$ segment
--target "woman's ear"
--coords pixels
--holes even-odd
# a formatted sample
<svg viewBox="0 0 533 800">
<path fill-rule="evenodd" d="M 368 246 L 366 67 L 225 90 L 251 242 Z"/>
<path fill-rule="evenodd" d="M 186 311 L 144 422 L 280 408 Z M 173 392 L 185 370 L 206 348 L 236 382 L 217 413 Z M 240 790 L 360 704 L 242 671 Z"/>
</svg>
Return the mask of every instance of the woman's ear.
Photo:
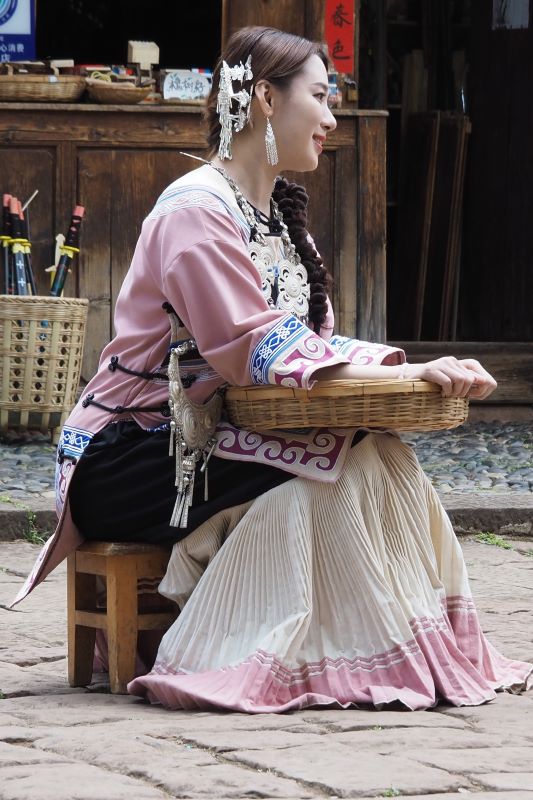
<svg viewBox="0 0 533 800">
<path fill-rule="evenodd" d="M 256 97 L 260 110 L 265 117 L 270 117 L 273 111 L 272 104 L 272 85 L 267 81 L 262 79 L 254 86 L 254 96 Z"/>
</svg>

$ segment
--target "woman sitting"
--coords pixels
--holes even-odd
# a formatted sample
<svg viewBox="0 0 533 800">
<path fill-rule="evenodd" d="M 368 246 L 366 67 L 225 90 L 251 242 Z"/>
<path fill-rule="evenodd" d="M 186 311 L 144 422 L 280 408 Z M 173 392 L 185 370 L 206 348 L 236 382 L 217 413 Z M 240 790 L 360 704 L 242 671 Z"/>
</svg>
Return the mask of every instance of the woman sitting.
<svg viewBox="0 0 533 800">
<path fill-rule="evenodd" d="M 488 643 L 480 629 L 461 551 L 445 512 L 410 447 L 390 432 L 334 430 L 262 434 L 239 430 L 223 419 L 215 427 L 207 420 L 196 446 L 187 440 L 186 424 L 191 402 L 215 409 L 221 385 L 271 384 L 309 388 L 316 380 L 420 378 L 439 383 L 445 396 L 486 398 L 497 384 L 477 361 L 446 358 L 412 366 L 398 349 L 333 335 L 333 315 L 328 298 L 329 278 L 305 228 L 307 198 L 302 188 L 277 177 L 281 172 L 315 170 L 326 140 L 337 124 L 328 107 L 327 57 L 320 45 L 268 28 L 245 28 L 233 34 L 215 71 L 207 115 L 212 160 L 177 180 L 162 194 L 146 221 L 115 308 L 116 336 L 103 352 L 100 367 L 65 426 L 59 448 L 58 499 L 62 515 L 58 530 L 28 583 L 36 584 L 81 538 L 176 543 L 160 592 L 178 602 L 182 613 L 163 638 L 152 671 L 133 680 L 128 690 L 171 708 L 219 708 L 250 712 L 279 712 L 308 706 L 399 703 L 409 709 L 430 708 L 441 700 L 456 705 L 480 704 L 493 698 L 496 690 L 523 688 L 533 666 L 505 658 Z M 171 355 L 175 393 L 169 410 L 167 368 L 171 341 Z"/>
</svg>

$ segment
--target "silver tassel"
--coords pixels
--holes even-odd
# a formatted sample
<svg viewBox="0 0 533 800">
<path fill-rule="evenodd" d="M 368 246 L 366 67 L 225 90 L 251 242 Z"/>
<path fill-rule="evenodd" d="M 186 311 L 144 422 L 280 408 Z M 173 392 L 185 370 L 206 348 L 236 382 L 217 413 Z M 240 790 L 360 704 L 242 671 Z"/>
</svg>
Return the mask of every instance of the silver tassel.
<svg viewBox="0 0 533 800">
<path fill-rule="evenodd" d="M 177 495 L 170 523 L 174 527 L 186 528 L 188 520 L 188 511 L 192 503 L 194 489 L 196 464 L 197 460 L 195 454 L 189 453 L 183 457 L 177 470 L 176 480 L 177 488 Z"/>
<path fill-rule="evenodd" d="M 231 70 L 225 62 L 222 62 L 220 73 L 219 93 L 217 99 L 217 112 L 221 127 L 218 155 L 222 160 L 231 159 L 232 124 L 231 109 L 232 93 Z"/>
<path fill-rule="evenodd" d="M 183 485 L 184 471 L 184 455 L 183 448 L 182 431 L 178 428 L 176 435 L 175 458 L 176 456 L 176 475 L 175 486 L 180 487 Z M 181 491 L 179 487 L 178 491 Z"/>
<path fill-rule="evenodd" d="M 180 523 L 180 528 L 186 528 L 188 523 L 188 517 L 189 509 L 192 505 L 194 485 L 194 474 L 192 480 L 188 486 L 186 492 L 186 498 Z"/>
<path fill-rule="evenodd" d="M 267 118 L 267 123 L 265 135 L 265 142 L 267 161 L 269 165 L 274 166 L 279 162 L 276 142 L 274 132 L 269 118 Z"/>
<path fill-rule="evenodd" d="M 176 425 L 174 421 L 175 420 L 171 420 L 170 425 L 169 451 L 168 455 L 171 456 L 174 454 L 175 440 L 175 431 Z"/>
<path fill-rule="evenodd" d="M 187 527 L 183 523 L 183 517 L 186 506 L 187 499 L 187 495 L 185 492 L 181 494 L 178 494 L 176 500 L 170 523 L 171 526 L 176 527 Z"/>
<path fill-rule="evenodd" d="M 206 464 L 206 467 L 204 471 L 204 502 L 208 502 L 208 468 Z"/>
<path fill-rule="evenodd" d="M 175 503 L 170 522 L 170 525 L 174 527 L 180 527 L 181 513 L 182 515 L 183 505 L 185 501 L 185 495 L 179 495 L 178 493 Z"/>
<path fill-rule="evenodd" d="M 207 502 L 208 500 L 208 463 L 213 453 L 217 443 L 217 439 L 214 437 L 208 441 L 207 445 L 210 449 L 204 449 L 202 466 L 200 468 L 200 472 L 204 474 L 204 501 Z"/>
<path fill-rule="evenodd" d="M 228 117 L 224 118 L 221 114 L 221 128 L 218 154 L 221 160 L 232 160 L 232 154 L 231 147 L 232 141 L 232 130 L 231 121 Z"/>
</svg>

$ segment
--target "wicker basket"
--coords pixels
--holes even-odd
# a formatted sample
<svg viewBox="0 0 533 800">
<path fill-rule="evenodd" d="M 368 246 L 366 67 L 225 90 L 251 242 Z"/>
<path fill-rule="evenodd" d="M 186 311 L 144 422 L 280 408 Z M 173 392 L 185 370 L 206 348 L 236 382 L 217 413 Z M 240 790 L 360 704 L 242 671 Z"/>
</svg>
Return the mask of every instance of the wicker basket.
<svg viewBox="0 0 533 800">
<path fill-rule="evenodd" d="M 46 75 L 22 74 L 11 74 L 9 75 L 0 75 L 0 101 L 23 102 L 27 101 L 34 102 L 75 102 L 80 99 L 85 89 L 85 78 L 80 76 Z"/>
<path fill-rule="evenodd" d="M 0 429 L 28 427 L 45 431 L 61 427 L 74 403 L 80 375 L 88 305 L 88 300 L 72 298 L 10 296 L 0 294 Z"/>
<path fill-rule="evenodd" d="M 226 392 L 225 402 L 227 414 L 231 423 L 248 430 L 296 429 L 310 427 L 355 427 L 384 428 L 402 431 L 424 431 L 454 428 L 463 423 L 468 416 L 468 400 L 461 398 L 444 398 L 439 385 L 420 380 L 356 381 L 341 380 L 337 381 L 320 381 L 310 390 L 296 388 L 269 386 L 231 387 Z"/>
<path fill-rule="evenodd" d="M 87 90 L 90 99 L 96 102 L 106 104 L 135 104 L 146 98 L 153 90 L 153 85 L 149 85 L 141 87 L 137 87 L 130 83 L 122 82 L 116 83 L 90 78 L 86 78 Z"/>
</svg>

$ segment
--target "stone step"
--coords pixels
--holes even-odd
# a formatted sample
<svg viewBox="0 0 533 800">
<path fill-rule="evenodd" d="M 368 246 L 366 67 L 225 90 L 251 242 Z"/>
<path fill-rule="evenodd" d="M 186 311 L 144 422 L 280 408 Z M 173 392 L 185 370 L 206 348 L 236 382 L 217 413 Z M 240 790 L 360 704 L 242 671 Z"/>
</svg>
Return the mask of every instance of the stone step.
<svg viewBox="0 0 533 800">
<path fill-rule="evenodd" d="M 469 493 L 447 493 L 440 495 L 441 502 L 448 513 L 457 534 L 485 531 L 491 532 L 501 536 L 520 537 L 533 537 L 533 493 L 509 492 L 484 492 L 478 491 Z"/>
<path fill-rule="evenodd" d="M 533 493 L 507 492 L 484 492 L 478 491 L 467 493 L 448 492 L 439 495 L 444 507 L 449 515 L 455 530 L 458 535 L 487 531 L 501 536 L 533 538 Z M 56 517 L 53 499 L 33 498 L 27 501 L 0 502 L 0 541 L 12 541 L 18 539 L 32 540 L 32 532 L 45 537 L 54 531 L 56 523 Z"/>
</svg>

